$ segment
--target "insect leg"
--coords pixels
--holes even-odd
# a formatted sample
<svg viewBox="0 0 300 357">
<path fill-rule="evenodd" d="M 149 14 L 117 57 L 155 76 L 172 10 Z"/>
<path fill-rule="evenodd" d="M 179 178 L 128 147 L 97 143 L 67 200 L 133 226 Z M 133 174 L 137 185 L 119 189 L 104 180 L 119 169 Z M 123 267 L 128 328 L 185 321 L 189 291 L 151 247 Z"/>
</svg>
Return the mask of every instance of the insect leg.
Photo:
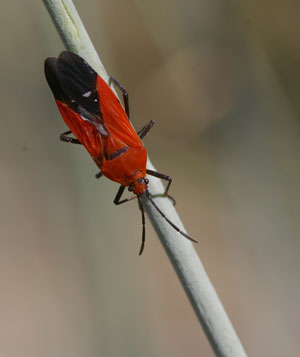
<svg viewBox="0 0 300 357">
<path fill-rule="evenodd" d="M 121 90 L 123 97 L 124 104 L 125 108 L 125 111 L 129 119 L 130 115 L 129 114 L 129 102 L 128 93 L 126 89 L 113 77 L 111 76 L 109 79 L 109 83 L 111 83 L 111 82 L 115 85 Z"/>
<path fill-rule="evenodd" d="M 143 205 L 140 196 L 139 196 L 136 195 L 126 199 L 120 200 L 123 193 L 124 193 L 125 187 L 126 186 L 121 185 L 118 191 L 114 200 L 114 202 L 116 205 L 120 205 L 121 204 L 132 200 L 138 198 L 139 209 L 141 210 L 142 216 L 142 240 L 141 247 L 139 253 L 139 255 L 141 255 L 144 249 L 145 241 L 145 217 Z"/>
<path fill-rule="evenodd" d="M 152 170 L 146 169 L 147 174 L 151 175 L 158 178 L 163 179 L 167 181 L 168 181 L 168 183 L 164 193 L 164 196 L 168 197 L 172 200 L 174 207 L 176 203 L 176 202 L 174 198 L 168 194 L 168 192 L 172 182 L 172 178 L 169 176 Z"/>
<path fill-rule="evenodd" d="M 119 205 L 127 202 L 137 198 L 137 196 L 136 195 L 129 198 L 128 198 L 121 200 L 120 200 L 122 195 L 123 195 L 125 188 L 125 186 L 121 185 L 117 193 L 113 202 L 115 203 L 113 204 Z"/>
<path fill-rule="evenodd" d="M 146 190 L 146 195 L 148 199 L 150 202 L 158 212 L 173 228 L 179 233 L 186 238 L 190 240 L 195 243 L 199 243 L 197 241 L 190 236 L 184 232 L 177 226 L 171 221 L 166 216 L 156 204 L 153 200 L 148 190 Z"/>
<path fill-rule="evenodd" d="M 155 123 L 155 122 L 156 121 L 152 120 L 147 124 L 139 131 L 138 130 L 138 134 L 141 140 L 142 139 L 143 139 L 152 128 Z"/>
<path fill-rule="evenodd" d="M 103 174 L 102 173 L 100 170 L 96 175 L 95 173 L 95 178 L 99 179 L 100 178 L 101 178 Z"/>
<path fill-rule="evenodd" d="M 69 137 L 69 135 L 73 132 L 69 131 L 67 131 L 63 133 L 60 136 L 60 140 L 66 142 L 77 144 L 81 144 L 81 143 L 78 139 Z"/>
<path fill-rule="evenodd" d="M 138 197 L 138 201 L 139 207 L 141 211 L 142 217 L 142 241 L 139 253 L 139 255 L 141 255 L 144 249 L 145 243 L 145 217 L 144 210 L 141 198 L 140 196 L 136 196 Z"/>
</svg>

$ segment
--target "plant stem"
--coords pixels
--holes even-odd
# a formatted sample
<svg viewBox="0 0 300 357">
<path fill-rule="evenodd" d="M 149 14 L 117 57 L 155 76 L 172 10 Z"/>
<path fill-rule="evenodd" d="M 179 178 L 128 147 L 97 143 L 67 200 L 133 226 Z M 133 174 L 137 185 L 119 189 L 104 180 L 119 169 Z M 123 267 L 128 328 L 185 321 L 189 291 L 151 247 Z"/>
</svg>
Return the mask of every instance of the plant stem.
<svg viewBox="0 0 300 357">
<path fill-rule="evenodd" d="M 229 357 L 238 357 L 247 356 L 232 325 L 217 295 L 191 242 L 184 238 L 171 227 L 159 214 L 145 197 L 143 197 L 143 202 L 146 211 L 160 239 L 176 272 L 213 349 L 216 356 Z M 100 74 L 103 79 L 108 80 L 108 76 L 83 25 L 79 16 L 71 0 L 43 0 L 66 48 L 78 54 L 87 60 L 92 67 Z M 169 219 L 185 232 L 183 225 L 179 218 L 175 209 L 169 199 L 160 197 L 156 197 L 155 201 Z M 164 191 L 164 187 L 159 179 L 151 177 L 149 189 L 152 195 L 158 195 Z M 155 169 L 148 158 L 147 168 L 154 170 Z"/>
</svg>

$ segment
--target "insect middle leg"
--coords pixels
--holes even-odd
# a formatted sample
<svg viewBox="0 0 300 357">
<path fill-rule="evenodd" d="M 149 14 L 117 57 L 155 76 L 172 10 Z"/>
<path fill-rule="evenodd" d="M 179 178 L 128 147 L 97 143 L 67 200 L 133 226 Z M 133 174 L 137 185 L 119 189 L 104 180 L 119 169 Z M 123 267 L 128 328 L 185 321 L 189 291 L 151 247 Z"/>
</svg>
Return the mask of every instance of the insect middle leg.
<svg viewBox="0 0 300 357">
<path fill-rule="evenodd" d="M 124 104 L 125 108 L 125 112 L 126 112 L 128 118 L 130 118 L 129 111 L 129 102 L 128 93 L 126 89 L 113 77 L 111 76 L 109 79 L 109 85 L 111 82 L 119 88 L 122 93 L 123 97 Z"/>
<path fill-rule="evenodd" d="M 60 140 L 66 142 L 76 144 L 81 144 L 81 143 L 78 139 L 69 137 L 70 133 L 71 134 L 73 133 L 70 131 L 66 131 L 60 135 Z M 102 172 L 100 171 L 94 176 L 98 179 L 102 176 Z"/>
<path fill-rule="evenodd" d="M 72 133 L 71 131 L 67 131 L 63 133 L 60 136 L 60 140 L 66 142 L 76 144 L 81 144 L 81 143 L 78 139 L 69 137 L 70 133 L 71 135 Z"/>
<path fill-rule="evenodd" d="M 141 140 L 142 139 L 148 134 L 148 133 L 152 128 L 155 123 L 154 119 L 153 121 L 152 119 L 149 123 L 144 126 L 141 130 L 137 132 Z"/>
<path fill-rule="evenodd" d="M 117 205 L 121 205 L 119 204 L 125 203 L 134 199 L 138 198 L 139 209 L 141 210 L 142 218 L 142 241 L 139 253 L 139 255 L 141 255 L 144 249 L 145 243 L 145 217 L 144 210 L 142 202 L 141 197 L 136 195 L 126 199 L 120 200 L 123 193 L 124 193 L 125 187 L 126 186 L 121 185 L 118 191 L 114 200 L 114 203 Z"/>
<path fill-rule="evenodd" d="M 152 170 L 146 169 L 147 174 L 148 174 L 155 177 L 168 181 L 168 183 L 164 193 L 163 196 L 169 197 L 172 201 L 174 206 L 175 206 L 176 202 L 174 198 L 168 194 L 168 192 L 172 182 L 172 178 L 169 176 Z"/>
</svg>

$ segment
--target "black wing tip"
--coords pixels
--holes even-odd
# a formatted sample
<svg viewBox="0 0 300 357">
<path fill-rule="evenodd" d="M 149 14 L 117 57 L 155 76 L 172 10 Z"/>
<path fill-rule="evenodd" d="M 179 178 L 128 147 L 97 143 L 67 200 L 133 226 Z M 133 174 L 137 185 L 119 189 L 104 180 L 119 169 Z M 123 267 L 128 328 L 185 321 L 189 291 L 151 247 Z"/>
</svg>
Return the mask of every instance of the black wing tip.
<svg viewBox="0 0 300 357">
<path fill-rule="evenodd" d="M 58 59 L 54 57 L 49 57 L 45 59 L 44 64 L 44 73 L 45 71 L 46 78 L 48 81 L 48 77 L 54 72 L 56 72 L 56 68 L 57 62 Z"/>
<path fill-rule="evenodd" d="M 44 62 L 44 69 L 47 80 L 53 76 L 53 73 L 57 78 L 60 65 L 61 66 L 67 65 L 71 65 L 75 62 L 73 61 L 78 61 L 83 62 L 87 64 L 87 62 L 81 57 L 75 53 L 70 51 L 62 51 L 57 58 L 55 57 L 47 57 Z"/>
<path fill-rule="evenodd" d="M 63 102 L 65 101 L 65 94 L 61 86 L 58 76 L 57 70 L 58 58 L 52 57 L 47 57 L 44 63 L 44 70 L 46 79 L 51 90 L 56 100 L 59 100 Z"/>
<path fill-rule="evenodd" d="M 99 95 L 97 89 L 97 81 L 98 75 L 88 63 L 88 62 L 74 52 L 68 51 L 64 51 L 59 54 L 58 58 L 50 57 L 45 60 L 45 72 L 46 78 L 56 100 L 58 100 L 68 105 L 73 101 L 91 113 L 102 116 L 99 105 Z M 90 93 L 91 94 L 85 97 L 85 93 Z"/>
<path fill-rule="evenodd" d="M 59 54 L 58 58 L 54 57 L 49 57 L 45 59 L 44 66 L 44 70 L 47 82 L 56 100 L 64 102 L 68 102 L 69 100 L 65 90 L 61 82 L 61 72 L 68 68 L 73 68 L 81 64 L 86 63 L 86 61 L 78 55 L 70 51 L 63 51 Z"/>
<path fill-rule="evenodd" d="M 78 67 L 82 66 L 89 67 L 87 68 L 93 72 L 95 72 L 89 64 L 84 58 L 77 54 L 71 51 L 63 51 L 59 54 L 58 59 L 61 63 L 62 63 L 66 64 L 70 66 L 74 66 Z"/>
<path fill-rule="evenodd" d="M 66 50 L 59 53 L 58 57 L 56 57 L 50 56 L 52 57 L 47 57 L 45 60 L 45 64 L 49 62 L 56 62 L 60 60 L 71 58 L 79 57 L 81 58 L 80 56 L 71 51 L 68 51 Z"/>
<path fill-rule="evenodd" d="M 95 78 L 97 77 L 97 73 L 93 69 L 86 60 L 77 54 L 71 51 L 63 51 L 59 54 L 58 58 L 54 57 L 49 57 L 45 59 L 44 65 L 44 69 L 47 80 L 52 78 L 54 74 L 56 78 L 60 78 L 63 74 L 68 75 L 67 70 L 72 71 L 78 75 L 82 74 L 83 75 Z"/>
<path fill-rule="evenodd" d="M 86 60 L 82 57 L 74 52 L 66 50 L 64 51 L 62 51 L 57 58 L 55 57 L 50 57 L 46 58 L 45 63 L 45 65 L 50 65 L 54 62 L 57 66 L 57 63 L 61 61 L 69 63 L 73 62 L 74 60 L 77 61 L 81 61 L 87 64 L 88 64 Z"/>
<path fill-rule="evenodd" d="M 58 59 L 61 60 L 66 61 L 64 62 L 69 62 L 70 60 L 77 59 L 82 59 L 82 57 L 81 57 L 77 54 L 71 51 L 70 51 L 64 50 L 66 51 L 63 51 L 59 54 Z"/>
</svg>

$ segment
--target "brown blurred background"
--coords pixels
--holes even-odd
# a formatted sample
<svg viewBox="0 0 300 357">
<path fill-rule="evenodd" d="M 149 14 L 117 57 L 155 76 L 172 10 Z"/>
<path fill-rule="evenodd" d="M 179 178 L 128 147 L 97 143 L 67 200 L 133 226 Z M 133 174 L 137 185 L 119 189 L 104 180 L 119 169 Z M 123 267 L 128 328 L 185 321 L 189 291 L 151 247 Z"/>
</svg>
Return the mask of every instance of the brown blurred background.
<svg viewBox="0 0 300 357">
<path fill-rule="evenodd" d="M 299 170 L 300 138 L 299 3 L 291 1 L 250 1 L 242 2 L 154 0 L 150 2 L 134 0 L 76 0 L 76 5 L 109 74 L 113 75 L 129 90 L 132 118 L 135 127 L 140 128 L 152 118 L 157 124 L 145 141 L 151 158 L 157 169 L 173 177 L 172 194 L 177 198 L 177 208 L 190 234 L 200 240 L 196 248 L 219 295 L 246 349 L 250 356 L 296 356 L 299 350 L 300 323 Z M 94 178 L 97 168 L 82 148 L 59 142 L 58 137 L 65 128 L 43 74 L 43 61 L 48 56 L 58 56 L 63 46 L 41 1 L 18 1 L 1 3 L 1 72 L 0 190 L 1 198 L 0 225 L 0 355 L 5 357 L 154 356 L 214 356 L 207 341 L 160 244 L 148 221 L 146 249 L 142 257 L 138 256 L 141 234 L 141 221 L 136 202 L 115 208 L 112 202 L 118 186 L 104 178 L 99 181 Z"/>
</svg>

